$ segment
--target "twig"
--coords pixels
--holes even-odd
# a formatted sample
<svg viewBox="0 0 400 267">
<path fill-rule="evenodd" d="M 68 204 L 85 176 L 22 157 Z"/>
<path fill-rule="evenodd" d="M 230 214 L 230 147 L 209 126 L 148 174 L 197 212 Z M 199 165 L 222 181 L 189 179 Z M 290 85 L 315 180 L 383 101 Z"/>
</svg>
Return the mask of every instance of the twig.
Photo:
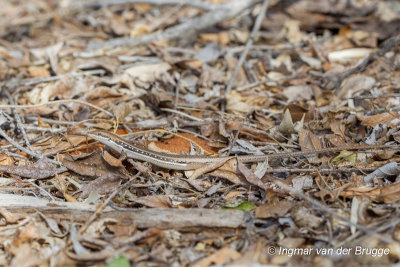
<svg viewBox="0 0 400 267">
<path fill-rule="evenodd" d="M 91 2 L 84 5 L 87 7 L 103 7 L 119 5 L 132 4 L 139 4 L 162 5 L 182 5 L 189 6 L 201 9 L 208 11 L 216 9 L 221 5 L 216 4 L 212 4 L 208 2 L 204 2 L 189 0 L 99 0 L 101 1 Z"/>
<path fill-rule="evenodd" d="M 11 144 L 15 147 L 29 155 L 35 158 L 40 159 L 44 156 L 42 156 L 40 155 L 23 147 L 19 144 L 16 142 L 11 138 L 0 128 L 0 135 L 5 139 Z"/>
<path fill-rule="evenodd" d="M 357 100 L 362 99 L 374 99 L 390 97 L 400 97 L 400 94 L 381 94 L 383 95 L 371 96 L 373 95 L 357 96 L 350 97 L 347 99 L 353 99 Z"/>
<path fill-rule="evenodd" d="M 218 8 L 207 13 L 197 18 L 188 19 L 184 23 L 171 27 L 164 31 L 145 35 L 134 38 L 118 38 L 99 43 L 93 43 L 88 45 L 87 51 L 82 53 L 84 54 L 90 51 L 101 49 L 105 47 L 112 48 L 119 46 L 134 46 L 146 44 L 159 40 L 171 41 L 179 38 L 183 36 L 187 37 L 195 34 L 202 30 L 206 29 L 225 20 L 236 16 L 244 10 L 262 1 L 260 0 L 237 0 L 225 4 L 221 4 Z"/>
<path fill-rule="evenodd" d="M 336 169 L 326 169 L 328 168 L 321 169 L 315 168 L 317 169 L 308 168 L 310 169 L 290 168 L 280 168 L 276 169 L 274 168 L 272 169 L 268 169 L 267 168 L 266 173 L 312 173 L 316 172 L 321 173 L 341 173 L 362 172 L 371 172 L 376 170 L 378 168 L 356 168 Z"/>
<path fill-rule="evenodd" d="M 57 120 L 46 118 L 41 118 L 42 121 L 50 124 L 65 125 L 73 126 L 78 123 L 80 122 L 76 121 L 63 121 Z M 25 119 L 33 121 L 37 121 L 37 119 L 39 118 L 30 116 L 24 115 Z"/>
<path fill-rule="evenodd" d="M 24 128 L 20 117 L 16 109 L 14 108 L 12 108 L 12 112 L 17 123 L 17 126 L 21 133 L 26 144 L 30 151 L 33 151 L 33 148 L 32 148 Z M 3 92 L 6 96 L 8 99 L 10 103 L 10 105 L 14 105 L 14 102 L 11 95 L 10 94 L 7 89 L 4 88 Z"/>
<path fill-rule="evenodd" d="M 114 117 L 114 115 L 110 112 L 102 108 L 92 104 L 85 101 L 80 100 L 76 99 L 62 99 L 64 100 L 60 100 L 52 101 L 44 103 L 27 105 L 0 105 L 0 109 L 14 108 L 19 109 L 34 108 L 42 106 L 56 104 L 63 103 L 67 103 L 72 102 L 81 104 L 86 105 L 105 113 L 106 114 L 112 117 Z"/>
<path fill-rule="evenodd" d="M 0 128 L 0 135 L 5 139 L 11 144 L 18 149 L 35 158 L 40 159 L 44 157 L 40 155 L 23 147 L 11 138 Z M 63 172 L 67 170 L 65 167 L 61 167 L 56 170 L 57 173 L 59 173 Z M 48 159 L 50 162 L 56 165 L 61 165 L 61 163 L 57 161 L 50 159 Z"/>
<path fill-rule="evenodd" d="M 175 110 L 176 109 L 164 108 L 160 108 L 160 110 L 169 112 L 178 114 L 184 117 L 186 117 L 194 121 L 200 121 L 198 122 L 204 121 L 203 119 L 199 118 L 189 115 L 188 114 L 181 111 Z"/>
<path fill-rule="evenodd" d="M 78 77 L 82 76 L 91 75 L 101 75 L 105 74 L 105 70 L 101 69 L 97 69 L 99 70 L 90 70 L 82 72 L 74 72 L 66 74 L 56 76 L 44 77 L 32 78 L 26 79 L 19 81 L 11 81 L 5 84 L 8 89 L 13 88 L 20 86 L 27 86 L 41 83 L 45 82 L 49 82 L 58 80 L 66 76 Z"/>
<path fill-rule="evenodd" d="M 252 46 L 255 37 L 261 25 L 261 23 L 265 16 L 269 4 L 269 0 L 264 0 L 263 5 L 256 20 L 253 28 L 248 40 L 247 40 L 245 48 L 242 53 L 236 66 L 233 73 L 228 82 L 225 91 L 225 97 L 231 91 L 233 84 L 240 69 L 247 55 L 247 54 Z"/>
<path fill-rule="evenodd" d="M 27 125 L 23 125 L 23 129 L 24 128 L 31 131 L 48 132 L 52 132 L 50 133 L 54 134 L 62 132 L 66 132 L 67 129 L 65 128 L 59 128 L 55 129 L 51 128 L 41 127 Z"/>
</svg>

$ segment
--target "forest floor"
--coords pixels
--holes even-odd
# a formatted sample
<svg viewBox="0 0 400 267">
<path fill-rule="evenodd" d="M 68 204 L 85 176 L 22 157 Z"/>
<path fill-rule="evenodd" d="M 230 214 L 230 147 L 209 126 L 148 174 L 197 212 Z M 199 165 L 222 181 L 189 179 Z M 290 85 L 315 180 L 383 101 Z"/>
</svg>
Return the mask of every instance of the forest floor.
<svg viewBox="0 0 400 267">
<path fill-rule="evenodd" d="M 243 266 L 281 265 L 300 266 L 342 266 L 387 265 L 400 262 L 400 167 L 400 16 L 399 1 L 261 0 L 142 0 L 98 1 L 13 0 L 0 3 L 0 266 L 207 266 L 220 265 Z M 176 170 L 162 167 L 145 160 L 133 160 L 128 154 L 109 149 L 110 143 L 93 140 L 89 135 L 97 130 L 111 132 L 138 147 L 144 147 L 169 158 L 223 157 L 227 155 L 238 155 L 200 165 L 196 170 Z M 241 155 L 271 155 L 258 162 L 243 162 Z"/>
</svg>

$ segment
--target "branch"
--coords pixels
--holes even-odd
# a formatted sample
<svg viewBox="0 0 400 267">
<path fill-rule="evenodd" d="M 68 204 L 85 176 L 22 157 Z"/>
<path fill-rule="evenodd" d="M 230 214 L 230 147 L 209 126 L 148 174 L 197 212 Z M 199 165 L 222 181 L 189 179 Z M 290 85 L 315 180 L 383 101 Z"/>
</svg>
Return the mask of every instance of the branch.
<svg viewBox="0 0 400 267">
<path fill-rule="evenodd" d="M 251 7 L 256 4 L 261 2 L 263 0 L 238 0 L 221 5 L 218 9 L 213 10 L 199 17 L 186 20 L 184 23 L 175 26 L 164 30 L 166 31 L 149 34 L 134 38 L 118 38 L 98 43 L 89 44 L 86 52 L 104 48 L 112 48 L 120 46 L 137 46 L 160 40 L 170 41 L 195 34 L 201 31 L 219 23 L 225 20 L 236 16 L 246 9 Z"/>
<path fill-rule="evenodd" d="M 212 4 L 207 2 L 203 2 L 190 0 L 99 0 L 101 1 L 97 1 L 84 4 L 85 7 L 104 7 L 120 5 L 131 4 L 142 4 L 159 5 L 157 6 L 164 5 L 182 5 L 189 6 L 209 11 L 212 10 L 219 8 L 220 4 Z"/>
</svg>

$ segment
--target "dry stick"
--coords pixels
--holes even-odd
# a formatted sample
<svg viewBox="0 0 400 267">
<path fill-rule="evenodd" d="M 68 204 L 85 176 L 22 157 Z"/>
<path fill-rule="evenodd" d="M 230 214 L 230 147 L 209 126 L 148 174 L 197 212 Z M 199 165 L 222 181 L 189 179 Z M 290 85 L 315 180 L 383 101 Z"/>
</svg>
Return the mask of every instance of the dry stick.
<svg viewBox="0 0 400 267">
<path fill-rule="evenodd" d="M 119 46 L 134 46 L 146 44 L 154 41 L 161 40 L 170 41 L 181 38 L 183 36 L 188 36 L 196 34 L 200 31 L 208 28 L 225 20 L 236 16 L 244 10 L 262 1 L 260 0 L 237 0 L 225 4 L 221 4 L 218 8 L 207 13 L 199 17 L 186 20 L 184 23 L 169 28 L 162 32 L 145 35 L 135 38 L 118 38 L 103 42 L 89 44 L 87 51 L 82 54 L 84 54 L 92 50 L 101 49 L 105 47 L 112 48 Z"/>
<path fill-rule="evenodd" d="M 305 169 L 296 168 L 290 169 L 282 168 L 274 169 L 276 168 L 272 169 L 268 169 L 267 168 L 266 173 L 312 173 L 316 172 L 321 173 L 341 173 L 362 172 L 372 172 L 376 170 L 378 169 L 376 168 L 356 168 L 336 169 L 331 169 L 327 168 L 321 169 L 311 169 L 313 168 Z"/>
<path fill-rule="evenodd" d="M 17 109 L 34 108 L 42 106 L 56 104 L 63 103 L 67 103 L 72 102 L 81 104 L 86 105 L 105 113 L 106 114 L 112 117 L 114 117 L 114 115 L 110 112 L 102 108 L 92 104 L 85 101 L 74 99 L 62 99 L 64 100 L 59 100 L 47 102 L 46 103 L 27 105 L 0 105 L 0 109 L 15 108 Z"/>
<path fill-rule="evenodd" d="M 381 240 L 387 243 L 394 242 L 393 238 L 388 238 L 381 235 L 378 232 L 363 225 L 359 224 L 353 222 L 341 215 L 337 213 L 333 210 L 310 197 L 302 193 L 295 190 L 291 187 L 278 180 L 276 180 L 273 182 L 283 189 L 291 194 L 296 195 L 296 196 L 309 202 L 324 212 L 325 212 L 339 219 L 344 222 L 348 223 L 349 225 L 354 226 L 365 233 L 371 235 L 375 236 Z"/>
<path fill-rule="evenodd" d="M 25 143 L 29 149 L 29 150 L 33 152 L 34 151 L 31 145 L 27 136 L 23 125 L 20 117 L 16 109 L 14 108 L 12 108 L 12 112 L 17 123 L 17 126 L 21 133 L 22 133 Z M 4 88 L 3 92 L 7 97 L 11 105 L 14 105 L 14 101 L 13 101 L 12 97 L 8 91 Z"/>
<path fill-rule="evenodd" d="M 337 77 L 331 76 L 326 77 L 328 78 L 333 82 L 336 89 L 336 93 L 338 92 L 343 81 L 345 79 L 351 75 L 364 69 L 371 63 L 375 60 L 382 56 L 387 52 L 394 47 L 399 45 L 400 41 L 400 34 L 390 38 L 384 42 L 383 47 L 379 50 L 375 52 L 371 53 L 363 59 L 355 66 L 346 71 L 342 74 Z"/>
<path fill-rule="evenodd" d="M 91 2 L 84 5 L 87 7 L 103 7 L 119 5 L 132 4 L 139 4 L 162 5 L 182 5 L 189 6 L 209 11 L 212 10 L 218 9 L 220 5 L 218 4 L 212 4 L 208 2 L 204 2 L 189 0 L 99 0 L 101 1 Z"/>
<path fill-rule="evenodd" d="M 253 28 L 242 54 L 235 68 L 233 73 L 228 82 L 227 85 L 225 92 L 225 96 L 228 95 L 232 88 L 233 84 L 240 69 L 243 64 L 246 57 L 253 43 L 254 38 L 259 30 L 259 29 L 267 11 L 268 6 L 269 4 L 269 0 L 264 0 L 263 5 L 258 16 L 256 20 Z"/>
<path fill-rule="evenodd" d="M 400 97 L 400 94 L 381 94 L 383 95 L 371 96 L 373 95 L 357 96 L 350 97 L 347 99 L 353 99 L 357 100 L 362 99 L 375 99 L 379 98 L 394 97 Z"/>
<path fill-rule="evenodd" d="M 90 75 L 102 75 L 106 73 L 104 69 L 99 69 L 97 70 L 91 70 L 83 72 L 74 72 L 66 74 L 56 76 L 44 77 L 32 78 L 26 79 L 19 81 L 11 81 L 5 84 L 7 88 L 12 88 L 20 86 L 25 86 L 37 84 L 45 82 L 49 82 L 58 80 L 66 76 L 70 76 L 75 77 Z"/>
<path fill-rule="evenodd" d="M 0 128 L 0 135 L 5 139 L 11 144 L 15 147 L 29 155 L 34 157 L 38 159 L 41 159 L 43 156 L 40 155 L 23 147 L 19 144 L 16 142 L 11 138 Z"/>
</svg>

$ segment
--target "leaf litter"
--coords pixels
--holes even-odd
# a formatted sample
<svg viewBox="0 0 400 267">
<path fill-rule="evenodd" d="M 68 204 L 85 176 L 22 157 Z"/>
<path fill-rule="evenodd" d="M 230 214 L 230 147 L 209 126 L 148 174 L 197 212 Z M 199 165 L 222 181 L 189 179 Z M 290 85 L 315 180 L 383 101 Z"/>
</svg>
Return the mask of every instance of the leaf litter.
<svg viewBox="0 0 400 267">
<path fill-rule="evenodd" d="M 204 266 L 261 264 L 270 265 L 386 265 L 398 263 L 400 259 L 399 192 L 398 149 L 351 151 L 344 148 L 358 145 L 399 145 L 399 30 L 400 10 L 394 1 L 293 1 L 238 0 L 183 2 L 142 1 L 134 4 L 127 1 L 36 1 L 4 1 L 0 13 L 0 175 L 0 242 L 0 265 L 29 266 L 41 263 L 66 266 L 91 265 L 119 266 L 138 265 Z M 245 164 L 234 159 L 204 166 L 194 171 L 174 171 L 133 160 L 87 138 L 85 134 L 95 128 L 116 133 L 135 145 L 164 153 L 218 156 L 229 152 L 235 155 L 319 150 L 331 147 L 343 147 L 338 152 L 267 160 L 261 163 Z M 284 253 L 271 253 L 271 248 Z"/>
</svg>

